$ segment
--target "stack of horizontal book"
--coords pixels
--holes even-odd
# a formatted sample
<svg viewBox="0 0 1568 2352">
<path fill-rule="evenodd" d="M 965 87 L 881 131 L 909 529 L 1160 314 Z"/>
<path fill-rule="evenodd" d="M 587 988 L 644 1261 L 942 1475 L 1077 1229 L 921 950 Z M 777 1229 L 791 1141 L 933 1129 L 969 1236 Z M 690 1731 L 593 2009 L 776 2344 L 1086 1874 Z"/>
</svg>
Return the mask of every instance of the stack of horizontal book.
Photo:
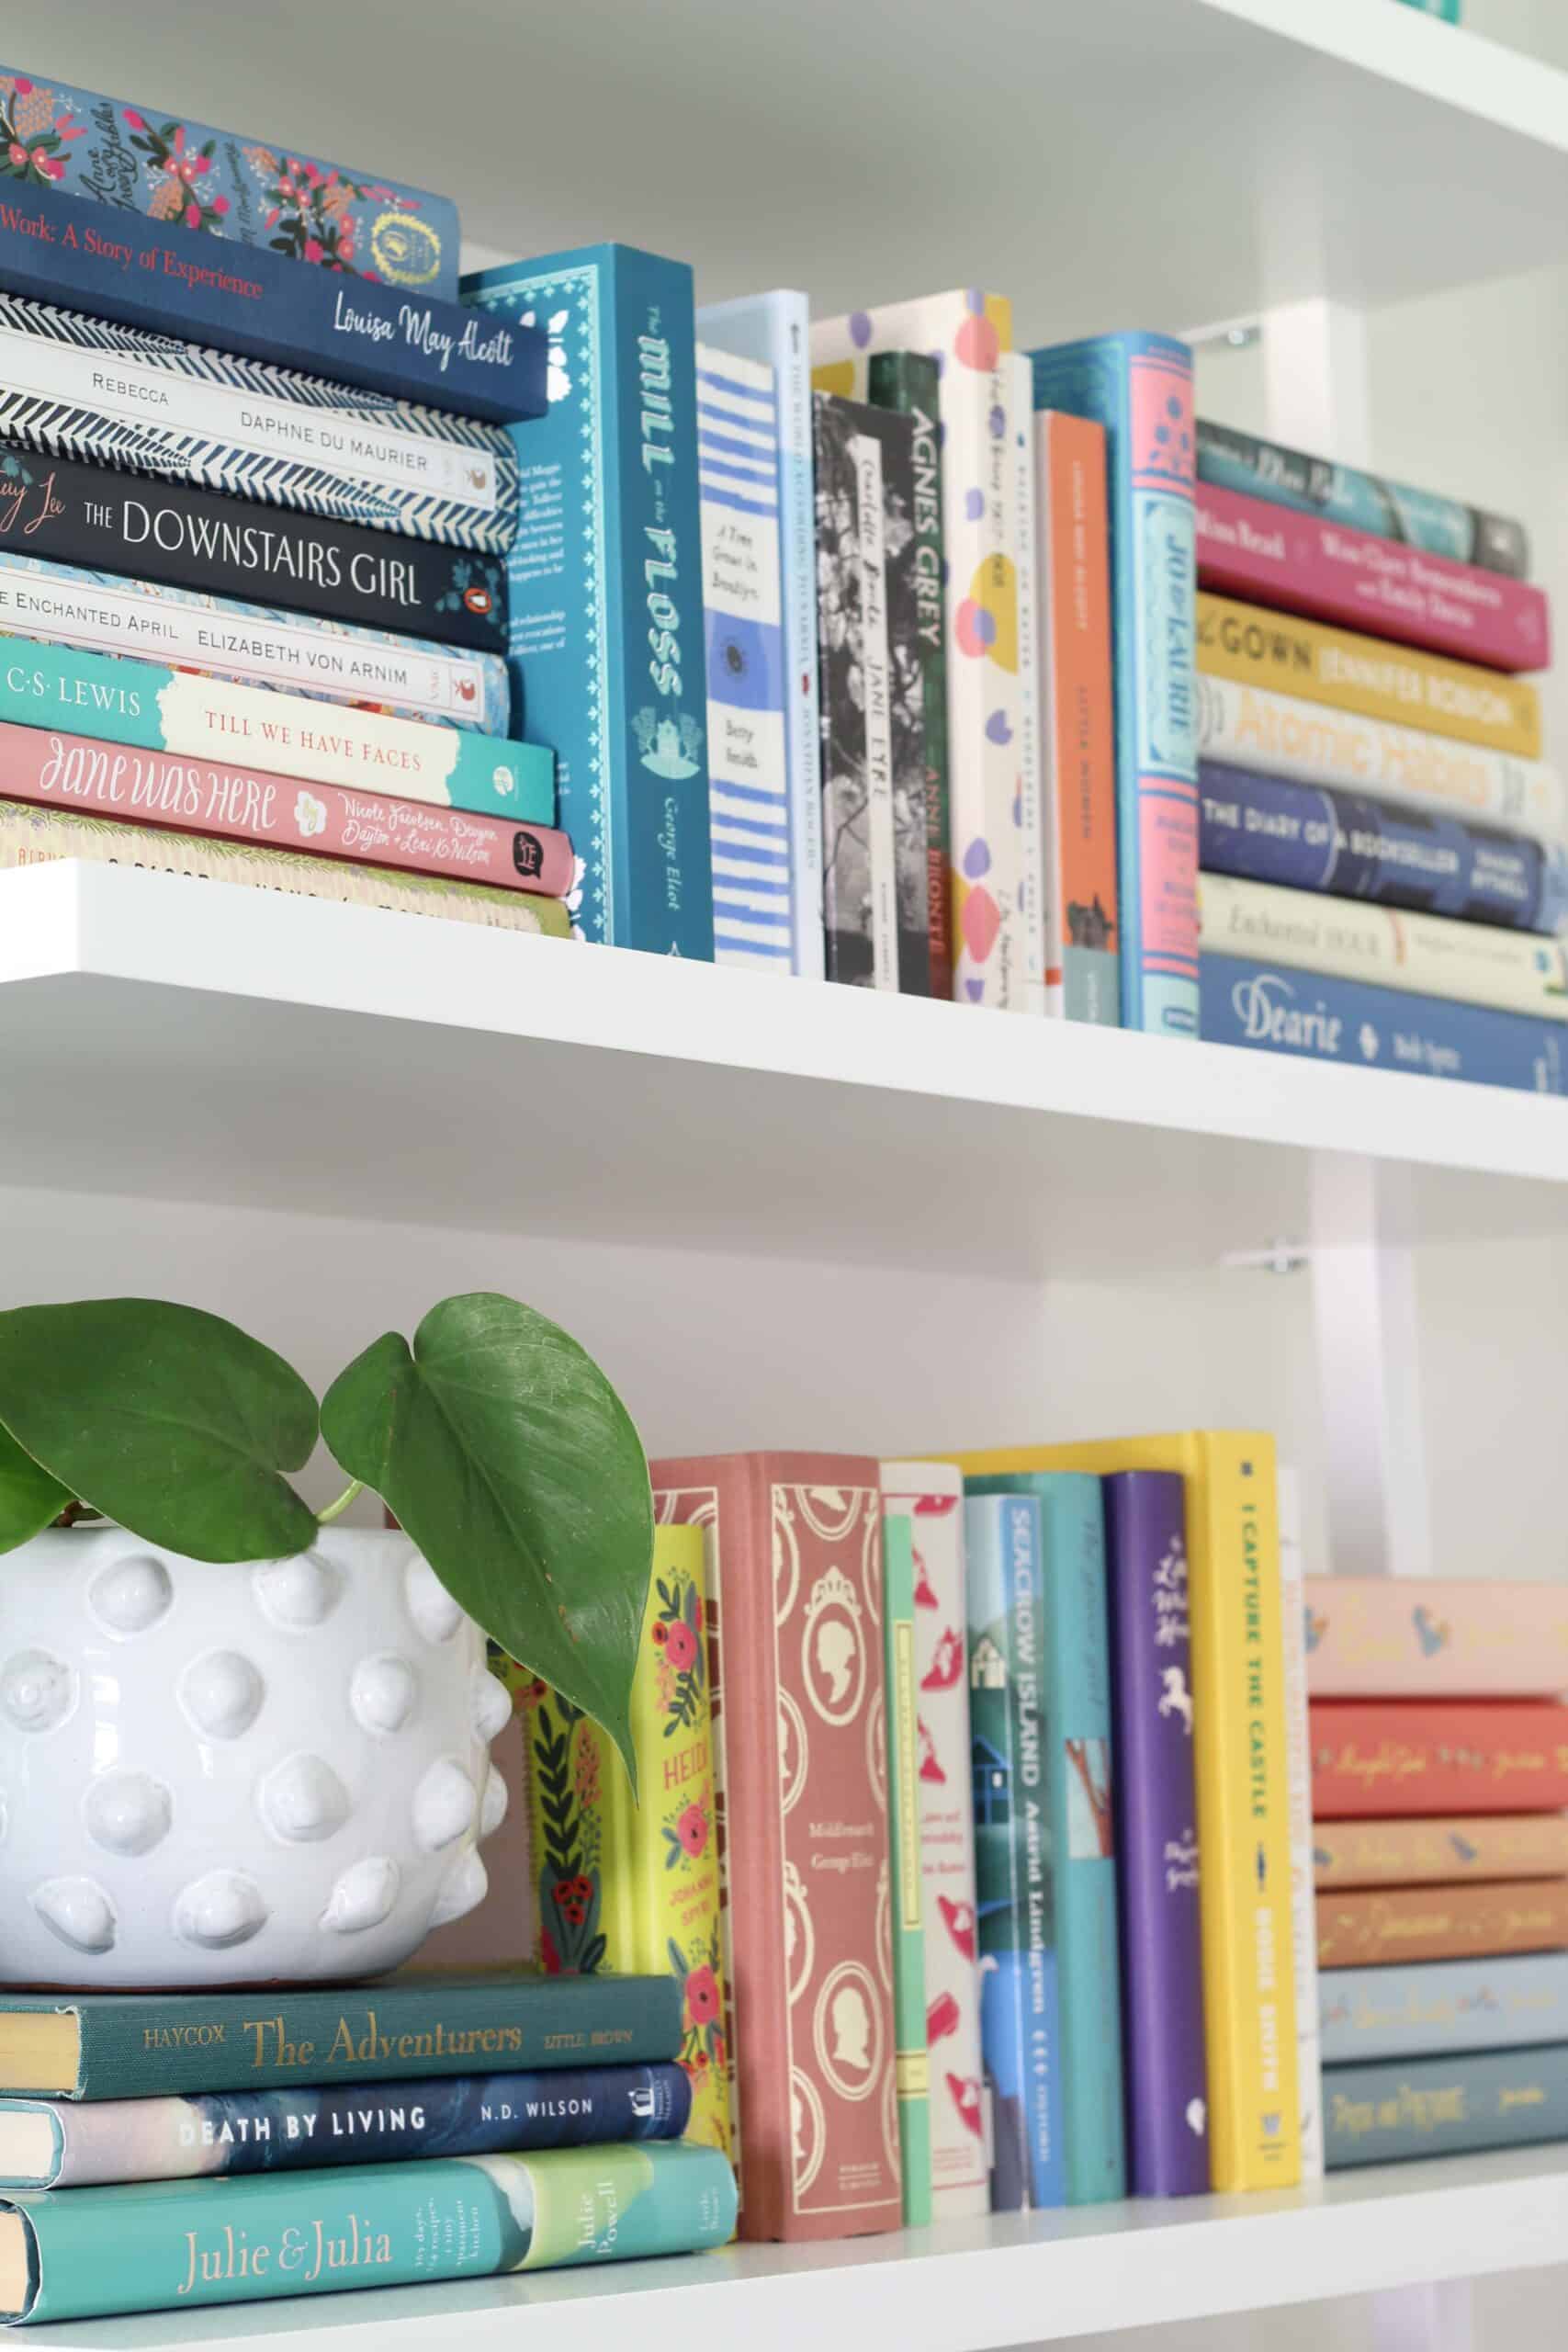
<svg viewBox="0 0 1568 2352">
<path fill-rule="evenodd" d="M 1318 1578 L 1306 1585 L 1325 2118 L 1330 2167 L 1568 2137 L 1568 1591 L 1544 1585 Z"/>
<path fill-rule="evenodd" d="M 361 1991 L 0 1996 L 0 2318 L 44 2321 L 465 2278 L 718 2246 L 732 2234 L 737 2202 L 732 2171 L 717 2150 L 682 2138 L 691 2109 L 687 2076 L 677 2064 L 681 1996 L 670 1977 L 544 1982 L 505 1973 L 483 1979 L 401 1976 Z"/>
</svg>

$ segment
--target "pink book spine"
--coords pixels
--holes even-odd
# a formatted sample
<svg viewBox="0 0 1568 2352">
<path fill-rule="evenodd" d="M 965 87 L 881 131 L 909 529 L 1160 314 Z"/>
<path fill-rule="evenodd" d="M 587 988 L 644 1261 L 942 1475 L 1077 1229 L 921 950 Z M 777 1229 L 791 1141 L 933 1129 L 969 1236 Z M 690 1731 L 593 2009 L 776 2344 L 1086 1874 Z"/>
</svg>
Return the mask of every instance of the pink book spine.
<svg viewBox="0 0 1568 2352">
<path fill-rule="evenodd" d="M 1314 1698 L 1544 1697 L 1568 1692 L 1568 1585 L 1393 1579 L 1309 1577 L 1303 1585 L 1309 1694 Z"/>
<path fill-rule="evenodd" d="M 570 839 L 558 830 L 315 782 L 306 783 L 251 770 L 0 721 L 0 797 L 227 840 L 246 842 L 392 869 L 443 876 L 547 897 L 564 898 L 572 886 L 573 860 Z"/>
<path fill-rule="evenodd" d="M 1551 660 L 1549 605 L 1543 592 L 1530 584 L 1200 481 L 1197 492 L 1197 559 L 1199 586 L 1508 672 L 1541 670 Z"/>
</svg>

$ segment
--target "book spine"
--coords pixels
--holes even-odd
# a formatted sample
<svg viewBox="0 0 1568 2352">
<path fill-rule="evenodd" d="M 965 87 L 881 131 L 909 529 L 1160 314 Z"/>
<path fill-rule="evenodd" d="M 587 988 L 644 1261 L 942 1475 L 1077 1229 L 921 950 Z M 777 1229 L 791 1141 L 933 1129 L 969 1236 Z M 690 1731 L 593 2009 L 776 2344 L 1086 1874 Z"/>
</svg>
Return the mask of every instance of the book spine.
<svg viewBox="0 0 1568 2352">
<path fill-rule="evenodd" d="M 967 2218 L 989 2211 L 990 2197 L 982 2080 L 970 1713 L 965 1642 L 965 1578 L 962 1476 L 948 1464 L 905 1462 L 883 1464 L 883 1494 L 886 1517 L 908 1520 L 913 1544 L 919 1828 L 924 1897 L 924 2041 L 931 2075 L 930 2104 L 933 2213 L 938 2220 Z"/>
<path fill-rule="evenodd" d="M 1198 477 L 1203 483 L 1260 500 L 1517 580 L 1529 573 L 1529 546 L 1522 525 L 1452 500 L 1330 462 L 1200 419 L 1196 426 Z"/>
<path fill-rule="evenodd" d="M 122 822 L 375 865 L 409 873 L 452 876 L 496 889 L 562 899 L 570 887 L 573 863 L 570 842 L 560 831 L 319 783 L 310 785 L 245 768 L 114 747 L 93 740 L 0 721 L 4 800 L 53 808 L 69 816 L 87 809 Z"/>
<path fill-rule="evenodd" d="M 698 345 L 696 354 L 696 417 L 703 550 L 715 961 L 785 974 L 792 968 L 794 934 L 788 764 L 781 602 L 779 456 L 773 371 Z"/>
<path fill-rule="evenodd" d="M 1106 430 L 1114 639 L 1115 725 L 1122 1023 L 1132 1028 L 1181 1035 L 1198 1035 L 1196 905 L 1197 826 L 1193 674 L 1193 451 L 1191 355 L 1185 345 L 1160 335 L 1110 336 L 1032 355 L 1035 408 L 1057 409 L 1098 422 Z"/>
<path fill-rule="evenodd" d="M 1541 749 L 1540 697 L 1535 688 L 1520 679 L 1200 591 L 1197 599 L 1198 666 L 1201 673 L 1243 684 L 1277 691 L 1382 721 L 1399 723 L 1500 752 L 1538 759 Z"/>
<path fill-rule="evenodd" d="M 1322 2047 L 1325 2063 L 1334 2064 L 1568 2041 L 1568 1952 L 1501 1959 L 1474 1958 L 1412 1966 L 1386 1965 L 1337 1970 L 1321 1987 Z"/>
<path fill-rule="evenodd" d="M 1302 2184 L 1322 2180 L 1324 2170 L 1316 1904 L 1314 1886 L 1312 1801 L 1307 1670 L 1303 1594 L 1304 1573 L 1300 1537 L 1300 1494 L 1296 1471 L 1280 1464 L 1277 1469 L 1291 1873 L 1292 1950 Z"/>
<path fill-rule="evenodd" d="M 576 921 L 586 939 L 711 962 L 714 954 L 692 270 L 685 265 L 611 245 L 485 272 L 464 280 L 464 297 L 495 316 L 546 318 L 551 335 L 553 400 L 547 415 L 513 433 L 519 468 L 518 539 L 510 566 L 510 650 L 514 686 L 532 737 L 556 752 L 560 821 L 584 866 Z"/>
<path fill-rule="evenodd" d="M 1377 1067 L 1555 1094 L 1568 1093 L 1568 1060 L 1562 1023 L 1404 993 L 1359 981 L 1292 972 L 1207 952 L 1201 966 L 1203 1035 L 1211 1040 L 1355 1066 Z"/>
<path fill-rule="evenodd" d="M 1470 823 L 1460 817 L 1200 762 L 1200 869 L 1252 881 L 1410 909 L 1456 920 L 1554 935 L 1568 930 L 1568 847 Z"/>
<path fill-rule="evenodd" d="M 1018 705 L 1016 821 L 1021 838 L 1025 986 L 1024 1011 L 1043 1014 L 1047 1010 L 1048 943 L 1051 916 L 1043 812 L 1043 713 L 1039 636 L 1041 596 L 1037 560 L 1038 513 L 1031 367 L 1026 354 L 1009 353 L 1003 365 L 1008 394 L 1007 423 L 1011 519 L 1010 548 L 1016 570 Z"/>
<path fill-rule="evenodd" d="M 388 633 L 364 631 L 327 618 L 296 618 L 265 605 L 225 600 L 202 592 L 70 566 L 0 548 L 0 634 L 40 635 L 79 650 L 156 660 L 207 674 L 497 737 L 510 732 L 510 689 L 501 655 L 467 653 Z"/>
<path fill-rule="evenodd" d="M 917 1687 L 913 1547 L 908 1519 L 883 1515 L 886 1575 L 883 1600 L 884 1690 L 891 1882 L 893 1995 L 904 2225 L 923 2226 L 933 2219 L 931 2125 L 925 2000 L 924 1916 L 917 1761 Z"/>
<path fill-rule="evenodd" d="M 1314 1817 L 1327 1821 L 1393 1815 L 1551 1812 L 1568 1807 L 1568 1707 L 1535 1700 L 1430 1702 L 1314 1700 L 1311 1706 Z"/>
<path fill-rule="evenodd" d="M 70 858 L 98 864 L 120 864 L 342 903 L 426 915 L 498 929 L 570 938 L 569 910 L 558 899 L 513 889 L 499 890 L 459 880 L 321 858 L 284 850 L 158 830 L 122 819 L 86 816 L 60 808 L 20 805 L 0 796 L 0 871 Z"/>
<path fill-rule="evenodd" d="M 0 2179 L 0 2187 L 73 2188 L 136 2180 L 192 2178 L 628 2141 L 682 2137 L 692 2105 L 689 2079 L 678 2064 L 594 2067 L 547 2074 L 471 2075 L 382 2086 L 232 2093 L 79 2104 L 0 2099 L 0 2116 L 43 2113 L 54 2126 L 59 2154 L 48 2179 Z"/>
<path fill-rule="evenodd" d="M 877 412 L 820 393 L 815 395 L 818 555 L 819 702 L 822 733 L 824 879 L 828 978 L 847 984 L 897 991 L 901 972 L 885 519 L 884 446 L 874 428 Z"/>
<path fill-rule="evenodd" d="M 1449 1816 L 1431 1819 L 1413 1818 L 1315 1825 L 1314 1845 L 1314 1878 L 1318 1889 L 1568 1876 L 1568 1819 L 1548 1815 L 1512 1817 Z"/>
<path fill-rule="evenodd" d="M 1197 1820 L 1193 1762 L 1193 1714 L 1183 1480 L 1174 1472 L 1126 1472 L 1103 1481 L 1109 1561 L 1113 1674 L 1113 1741 L 1118 1790 L 1117 1841 L 1132 2194 L 1160 2197 L 1203 2193 L 1209 2188 Z"/>
<path fill-rule="evenodd" d="M 15 639 L 0 669 L 0 721 L 45 731 L 85 713 L 93 719 L 93 741 L 220 762 L 236 752 L 258 752 L 270 775 L 284 774 L 296 782 L 392 790 L 393 797 L 549 826 L 556 815 L 552 756 L 540 746 L 466 734 L 453 728 L 340 707 L 322 718 L 320 705 L 296 695 L 191 673 L 137 658 L 79 651 L 29 639 Z"/>
<path fill-rule="evenodd" d="M 710 1683 L 705 1640 L 705 1576 L 702 1532 L 692 1526 L 655 1529 L 650 1597 L 631 1699 L 631 1731 L 641 1793 L 640 1804 L 590 1719 L 510 1660 L 505 1673 L 524 1722 L 540 1963 L 548 1975 L 654 1974 L 671 1970 L 682 1991 L 681 2064 L 691 2088 L 688 2137 L 729 2154 L 732 2132 L 722 2063 L 725 1969 L 719 1932 L 719 1870 L 714 1824 Z"/>
<path fill-rule="evenodd" d="M 372 527 L 494 553 L 505 552 L 515 531 L 516 461 L 502 429 L 358 391 L 0 294 L 0 439 L 55 455 L 173 479 Z"/>
<path fill-rule="evenodd" d="M 1038 490 L 1037 562 L 1040 594 L 1040 669 L 1045 717 L 1043 809 L 1046 850 L 1047 1010 L 1059 1017 L 1120 1026 L 1119 933 L 1110 576 L 1104 427 L 1083 419 L 1046 410 L 1034 417 Z"/>
<path fill-rule="evenodd" d="M 191 246 L 194 263 L 212 238 L 318 266 L 313 275 L 373 278 L 444 301 L 456 299 L 459 233 L 457 209 L 452 200 L 246 137 L 168 117 L 167 111 L 53 81 L 45 85 L 8 68 L 0 72 L 0 136 L 28 153 L 17 176 L 30 194 L 29 170 L 74 199 L 90 199 L 100 234 L 112 241 L 144 216 L 166 219 L 172 198 L 183 228 L 202 232 L 203 244 Z"/>
<path fill-rule="evenodd" d="M 919 582 L 919 547 L 912 526 L 918 498 L 917 425 L 912 415 L 872 407 L 870 413 L 879 419 L 883 495 L 882 535 L 888 673 L 887 724 L 897 985 L 903 994 L 928 996 L 932 988 L 924 699 L 925 666 L 920 657 L 921 599 Z"/>
<path fill-rule="evenodd" d="M 1329 2170 L 1568 2138 L 1568 2047 L 1562 2045 L 1337 2067 L 1326 2076 L 1326 2153 Z"/>
<path fill-rule="evenodd" d="M 0 209 L 0 289 L 17 297 L 49 302 L 147 333 L 236 353 L 276 367 L 297 368 L 376 394 L 501 424 L 542 414 L 546 405 L 545 337 L 533 329 L 487 329 L 457 301 L 408 292 L 392 281 L 296 266 L 292 258 L 260 243 L 241 254 L 193 240 L 185 223 L 146 220 L 121 208 L 111 224 L 88 197 L 13 181 Z"/>
<path fill-rule="evenodd" d="M 1200 877 L 1200 936 L 1203 951 L 1227 957 L 1264 958 L 1303 971 L 1562 1023 L 1568 1020 L 1568 967 L 1561 943 L 1498 928 L 1304 893 L 1206 873 Z"/>
<path fill-rule="evenodd" d="M 1198 742 L 1201 760 L 1308 783 L 1371 792 L 1480 824 L 1495 823 L 1553 842 L 1568 831 L 1568 798 L 1558 773 L 1543 764 L 1461 742 L 1416 727 L 1397 724 L 1217 676 L 1198 679 Z"/>
<path fill-rule="evenodd" d="M 1324 1893 L 1317 1904 L 1318 1965 L 1328 1970 L 1398 1961 L 1420 1962 L 1542 1951 L 1568 1948 L 1568 1882 L 1536 1880 L 1478 1885 Z"/>
<path fill-rule="evenodd" d="M 50 2321 L 500 2274 L 704 2249 L 724 2243 L 734 2222 L 734 2186 L 728 2164 L 710 2148 L 654 2143 L 560 2149 L 535 2154 L 359 2166 L 293 2178 L 141 2183 L 16 2199 L 29 2243 L 28 2302 L 13 2318 Z"/>
<path fill-rule="evenodd" d="M 914 424 L 913 589 L 916 610 L 915 649 L 921 674 L 931 995 L 945 1001 L 953 997 L 954 959 L 948 737 L 947 662 L 943 614 L 943 583 L 946 571 L 942 518 L 939 370 L 933 358 L 923 353 L 903 351 L 875 355 L 869 364 L 869 399 L 908 416 Z"/>
<path fill-rule="evenodd" d="M 1543 669 L 1551 660 L 1549 607 L 1541 590 L 1478 567 L 1398 547 L 1377 536 L 1318 518 L 1296 516 L 1270 503 L 1204 483 L 1199 487 L 1196 508 L 1198 579 L 1205 589 L 1509 672 Z"/>
<path fill-rule="evenodd" d="M 1306 1589 L 1310 1682 L 1314 1697 L 1551 1696 L 1568 1689 L 1568 1589 L 1544 1583 L 1404 1579 L 1324 1577 L 1312 1579 Z"/>
<path fill-rule="evenodd" d="M 964 1506 L 968 1589 L 969 1666 L 983 2059 L 991 2108 L 993 2211 L 1029 2210 L 1065 2205 L 1068 2195 L 1064 2120 L 1063 2033 L 1048 1858 L 1041 1828 L 1043 1575 L 1040 1502 L 1032 1493 L 970 1497 Z"/>
</svg>

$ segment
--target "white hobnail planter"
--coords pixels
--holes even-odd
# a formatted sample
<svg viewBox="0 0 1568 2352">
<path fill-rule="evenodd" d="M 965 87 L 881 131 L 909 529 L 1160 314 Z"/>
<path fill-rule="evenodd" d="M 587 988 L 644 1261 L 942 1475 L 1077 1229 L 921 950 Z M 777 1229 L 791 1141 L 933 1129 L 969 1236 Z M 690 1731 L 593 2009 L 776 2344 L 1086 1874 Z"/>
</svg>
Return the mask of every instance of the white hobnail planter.
<svg viewBox="0 0 1568 2352">
<path fill-rule="evenodd" d="M 332 1527 L 298 1558 L 254 1565 L 215 1566 L 162 1551 L 118 1529 L 49 1531 L 0 1560 L 0 1982 L 89 1989 L 337 1980 L 375 1975 L 408 1960 L 430 1930 L 474 1907 L 487 1888 L 476 1842 L 500 1823 L 507 1794 L 487 1750 L 510 1713 L 506 1694 L 486 1669 L 483 1638 L 402 1534 Z"/>
</svg>

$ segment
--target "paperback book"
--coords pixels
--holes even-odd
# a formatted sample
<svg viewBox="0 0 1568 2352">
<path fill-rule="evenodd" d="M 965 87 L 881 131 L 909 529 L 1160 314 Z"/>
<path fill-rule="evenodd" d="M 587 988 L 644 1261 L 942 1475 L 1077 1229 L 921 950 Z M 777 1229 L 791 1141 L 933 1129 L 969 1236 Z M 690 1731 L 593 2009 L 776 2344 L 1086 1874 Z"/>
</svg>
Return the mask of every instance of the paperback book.
<svg viewBox="0 0 1568 2352">
<path fill-rule="evenodd" d="M 1413 1966 L 1382 1965 L 1343 1969 L 1325 1978 L 1320 1993 L 1324 2061 L 1333 2064 L 1568 2041 L 1568 1952 L 1500 1958 L 1462 1959 Z"/>
<path fill-rule="evenodd" d="M 1568 1818 L 1554 1815 L 1412 1817 L 1314 1825 L 1314 1855 L 1315 1884 L 1324 1889 L 1568 1877 Z"/>
<path fill-rule="evenodd" d="M 1026 354 L 1009 352 L 1000 366 L 1007 396 L 1008 492 L 1016 575 L 1018 655 L 1017 820 L 1020 832 L 1022 870 L 1023 941 L 1030 1010 L 1042 1012 L 1048 1010 L 1047 977 L 1049 915 L 1046 901 L 1048 858 L 1044 834 L 1042 685 L 1038 560 L 1038 510 L 1031 364 Z"/>
<path fill-rule="evenodd" d="M 1540 1700 L 1374 1702 L 1346 1699 L 1314 1699 L 1310 1709 L 1315 1820 L 1381 1818 L 1390 1815 L 1554 1812 L 1568 1808 L 1568 1706 Z"/>
<path fill-rule="evenodd" d="M 1397 1579 L 1322 1577 L 1310 1579 L 1304 1589 L 1310 1688 L 1314 1698 L 1552 1695 L 1568 1690 L 1568 1589 L 1558 1583 L 1436 1578 Z"/>
</svg>

